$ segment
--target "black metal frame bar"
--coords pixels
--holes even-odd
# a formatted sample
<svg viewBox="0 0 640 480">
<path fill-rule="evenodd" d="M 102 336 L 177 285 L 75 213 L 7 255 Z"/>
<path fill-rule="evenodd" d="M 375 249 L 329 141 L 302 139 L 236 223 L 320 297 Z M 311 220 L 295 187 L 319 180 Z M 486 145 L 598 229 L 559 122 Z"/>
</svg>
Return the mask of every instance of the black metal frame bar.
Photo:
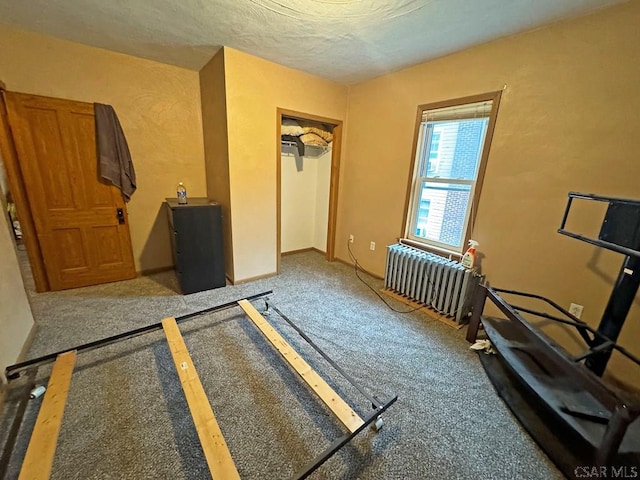
<svg viewBox="0 0 640 480">
<path fill-rule="evenodd" d="M 589 327 L 581 322 L 579 323 L 572 320 L 568 320 L 548 314 L 524 307 L 516 305 L 511 302 L 511 306 L 516 310 L 528 313 L 544 318 L 568 325 L 573 326 L 580 332 L 589 331 Z M 588 344 L 591 340 L 591 338 L 587 336 L 581 335 Z"/>
<path fill-rule="evenodd" d="M 577 317 L 573 315 L 565 309 L 552 300 L 540 295 L 512 290 L 494 288 L 493 290 L 504 293 L 512 294 L 543 301 L 570 319 L 570 320 L 563 319 L 545 313 L 532 310 L 528 310 L 523 307 L 513 307 L 519 310 L 562 323 L 574 326 L 587 344 L 587 345 L 592 346 L 594 339 L 589 337 L 585 331 L 595 332 L 588 325 Z"/>
<path fill-rule="evenodd" d="M 376 408 L 383 404 L 375 395 L 372 395 L 345 371 L 318 346 L 293 322 L 274 305 L 268 301 L 265 301 L 267 310 L 271 308 L 282 318 L 313 348 L 337 371 L 354 387 L 371 402 L 375 409 Z"/>
<path fill-rule="evenodd" d="M 332 442 L 330 446 L 306 465 L 302 471 L 292 478 L 298 480 L 306 478 L 331 457 L 359 433 L 372 423 L 397 400 L 397 395 L 386 402 L 380 401 L 376 396 L 371 394 L 343 369 L 325 352 L 298 326 L 267 299 L 265 302 L 267 312 L 271 308 L 288 324 L 324 359 L 350 383 L 355 388 L 365 397 L 370 401 L 375 411 L 365 418 L 363 424 L 353 432 L 346 434 Z"/>
<path fill-rule="evenodd" d="M 23 395 L 18 402 L 18 404 L 15 415 L 6 435 L 6 440 L 0 455 L 0 478 L 4 479 L 10 462 L 12 452 L 17 440 L 28 403 L 30 399 L 28 395 Z M 31 391 L 35 386 L 35 372 L 30 372 L 23 388 L 27 391 Z"/>
<path fill-rule="evenodd" d="M 640 251 L 629 248 L 599 239 L 595 239 L 576 233 L 565 230 L 566 223 L 572 203 L 573 199 L 592 200 L 602 202 L 611 202 L 634 205 L 640 206 L 640 202 L 637 200 L 613 197 L 609 197 L 575 192 L 568 192 L 568 199 L 561 223 L 560 227 L 557 232 L 563 235 L 580 240 L 593 245 L 611 250 L 629 256 L 640 258 Z"/>
<path fill-rule="evenodd" d="M 589 353 L 586 357 L 585 365 L 599 377 L 604 373 L 612 352 L 608 344 L 616 341 L 626 320 L 634 299 L 640 287 L 640 242 L 637 241 L 629 247 L 602 240 L 602 228 L 597 240 L 583 235 L 567 231 L 565 227 L 573 199 L 590 200 L 609 203 L 609 207 L 620 205 L 629 205 L 635 207 L 640 207 L 640 200 L 603 196 L 573 192 L 569 192 L 566 207 L 558 233 L 580 240 L 593 245 L 624 254 L 626 257 L 621 267 L 614 287 L 598 327 L 599 336 L 595 336 L 589 347 L 602 346 L 598 351 Z M 603 229 L 607 218 L 609 210 L 608 209 L 603 222 Z"/>
<path fill-rule="evenodd" d="M 293 477 L 296 480 L 305 479 L 357 435 L 373 422 L 396 401 L 398 397 L 395 396 L 385 403 L 378 406 L 375 411 L 365 418 L 364 423 L 357 429 L 353 432 L 345 435 L 335 440 L 328 448 L 309 463 L 300 473 Z"/>
<path fill-rule="evenodd" d="M 626 256 L 621 266 L 614 286 L 598 326 L 598 332 L 602 335 L 595 339 L 594 344 L 604 343 L 608 340 L 617 341 L 640 286 L 640 257 Z M 605 370 L 611 355 L 611 350 L 604 350 L 596 355 L 590 356 L 584 364 L 597 375 L 601 376 Z"/>
<path fill-rule="evenodd" d="M 58 355 L 75 349 L 78 353 L 92 350 L 116 343 L 152 332 L 162 330 L 162 322 L 157 323 L 118 334 L 109 337 L 73 347 L 23 362 L 5 367 L 5 374 L 8 381 L 17 379 L 21 373 L 40 366 L 54 362 Z M 264 292 L 216 306 L 181 316 L 176 318 L 176 323 L 181 323 L 192 318 L 206 314 L 222 311 L 237 306 L 240 300 L 252 300 L 267 296 L 274 292 L 270 290 Z"/>
<path fill-rule="evenodd" d="M 504 302 L 510 307 L 515 310 L 521 311 L 571 326 L 576 328 L 590 348 L 572 359 L 577 362 L 596 354 L 614 349 L 618 351 L 640 366 L 640 359 L 614 341 L 571 314 L 551 300 L 543 296 L 519 291 L 489 287 L 485 287 L 491 292 L 504 293 L 509 294 L 542 300 L 551 305 L 569 317 L 570 320 L 563 319 L 541 312 L 535 310 L 517 306 L 509 302 Z M 587 340 L 586 331 L 593 334 L 595 338 Z"/>
</svg>

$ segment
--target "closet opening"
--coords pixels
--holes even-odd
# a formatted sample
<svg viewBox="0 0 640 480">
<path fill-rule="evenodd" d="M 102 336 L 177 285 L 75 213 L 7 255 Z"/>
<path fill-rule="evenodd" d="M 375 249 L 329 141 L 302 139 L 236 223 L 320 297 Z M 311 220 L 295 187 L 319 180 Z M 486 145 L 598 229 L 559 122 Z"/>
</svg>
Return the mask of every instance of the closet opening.
<svg viewBox="0 0 640 480">
<path fill-rule="evenodd" d="M 328 261 L 334 261 L 336 216 L 342 125 L 343 121 L 277 108 L 277 271 L 280 272 L 281 255 L 313 250 L 323 253 Z"/>
</svg>

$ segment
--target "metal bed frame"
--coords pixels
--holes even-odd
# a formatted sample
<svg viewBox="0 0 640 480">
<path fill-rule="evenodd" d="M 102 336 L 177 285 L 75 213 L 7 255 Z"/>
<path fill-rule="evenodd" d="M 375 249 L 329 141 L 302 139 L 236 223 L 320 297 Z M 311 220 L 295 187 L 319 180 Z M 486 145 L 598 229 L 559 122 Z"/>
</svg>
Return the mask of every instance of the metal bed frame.
<svg viewBox="0 0 640 480">
<path fill-rule="evenodd" d="M 40 409 L 23 464 L 21 475 L 49 478 L 65 403 L 77 354 L 164 329 L 182 386 L 213 478 L 240 478 L 214 416 L 177 325 L 201 315 L 217 312 L 240 306 L 257 327 L 347 428 L 349 432 L 336 439 L 323 451 L 307 463 L 301 471 L 294 475 L 293 479 L 305 479 L 369 425 L 379 429 L 383 424 L 381 416 L 397 399 L 397 395 L 384 401 L 371 394 L 333 360 L 305 334 L 302 330 L 266 298 L 273 291 L 267 291 L 219 305 L 176 318 L 168 318 L 160 322 L 6 367 L 5 373 L 8 380 L 12 381 L 24 374 L 29 374 L 32 380 L 34 371 L 41 366 L 55 362 L 44 399 Z M 261 298 L 265 300 L 265 313 L 272 309 L 283 319 L 348 382 L 370 402 L 373 412 L 361 419 L 338 394 L 310 367 L 253 306 L 250 302 Z M 22 418 L 16 418 L 13 428 L 18 428 Z M 9 461 L 3 454 L 2 462 Z M 1 472 L 7 465 L 0 465 Z M 53 442 L 45 440 L 54 437 Z M 9 436 L 15 438 L 16 432 Z"/>
</svg>

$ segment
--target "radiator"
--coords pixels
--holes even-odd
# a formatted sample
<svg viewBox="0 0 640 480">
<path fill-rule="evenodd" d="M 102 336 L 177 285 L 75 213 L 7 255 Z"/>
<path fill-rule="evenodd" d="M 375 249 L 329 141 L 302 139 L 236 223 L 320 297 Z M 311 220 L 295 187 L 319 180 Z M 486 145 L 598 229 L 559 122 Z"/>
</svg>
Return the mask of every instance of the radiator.
<svg viewBox="0 0 640 480">
<path fill-rule="evenodd" d="M 385 279 L 385 288 L 426 306 L 433 308 L 440 313 L 452 318 L 458 323 L 465 323 L 472 307 L 472 300 L 476 289 L 482 280 L 482 276 L 472 270 L 466 269 L 459 263 L 403 244 L 394 244 L 387 247 L 387 253 Z"/>
</svg>

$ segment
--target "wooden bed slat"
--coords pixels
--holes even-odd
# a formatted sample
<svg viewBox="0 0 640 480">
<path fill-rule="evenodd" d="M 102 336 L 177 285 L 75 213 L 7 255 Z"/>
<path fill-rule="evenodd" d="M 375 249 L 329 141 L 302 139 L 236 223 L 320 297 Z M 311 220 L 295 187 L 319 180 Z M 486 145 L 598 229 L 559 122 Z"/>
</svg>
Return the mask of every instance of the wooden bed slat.
<svg viewBox="0 0 640 480">
<path fill-rule="evenodd" d="M 241 479 L 240 478 L 222 433 L 216 420 L 212 409 L 178 327 L 174 318 L 167 318 L 161 321 L 186 399 L 212 476 L 213 480 Z"/>
<path fill-rule="evenodd" d="M 20 472 L 19 480 L 27 480 L 48 479 L 52 468 L 59 433 L 74 366 L 76 361 L 76 350 L 59 354 L 52 370 L 45 395 L 42 402 Z"/>
<path fill-rule="evenodd" d="M 292 348 L 255 308 L 248 300 L 242 300 L 237 302 L 253 322 L 264 335 L 311 388 L 347 428 L 352 432 L 356 431 L 364 422 L 351 408 L 322 378 L 319 374 L 312 369 L 293 347 Z"/>
</svg>

